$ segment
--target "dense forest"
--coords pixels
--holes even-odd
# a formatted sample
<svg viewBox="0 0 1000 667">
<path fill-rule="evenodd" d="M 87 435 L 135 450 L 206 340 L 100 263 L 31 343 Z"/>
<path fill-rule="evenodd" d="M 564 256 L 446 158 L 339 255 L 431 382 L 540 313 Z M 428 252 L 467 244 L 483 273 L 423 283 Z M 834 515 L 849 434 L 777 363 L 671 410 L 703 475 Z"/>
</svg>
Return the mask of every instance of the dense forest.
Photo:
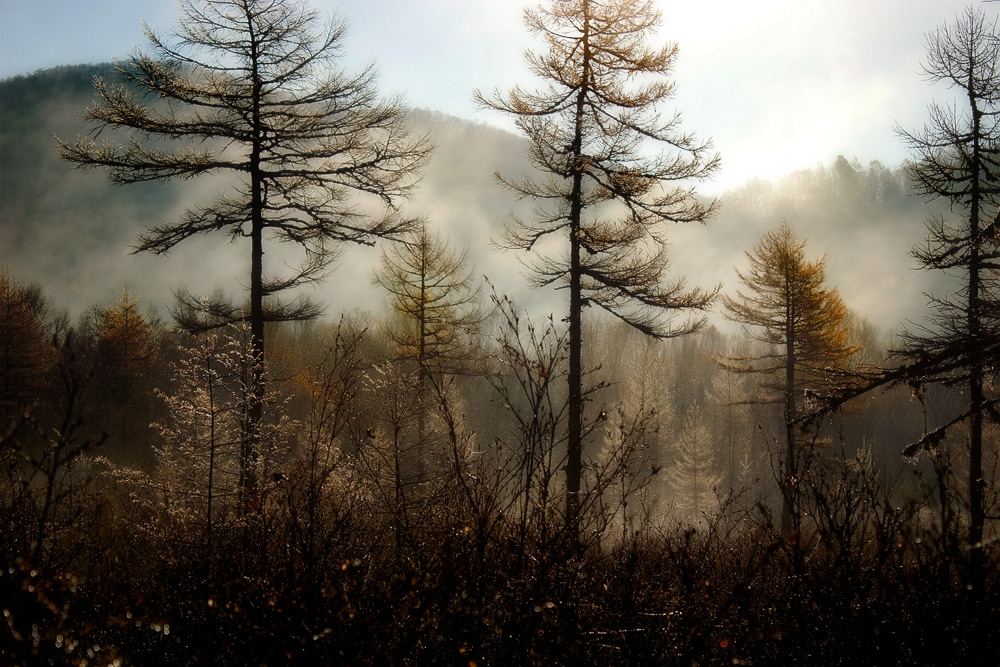
<svg viewBox="0 0 1000 667">
<path fill-rule="evenodd" d="M 960 266 L 933 242 L 956 237 L 944 221 L 961 218 L 962 205 L 927 195 L 933 152 L 902 166 L 841 156 L 775 182 L 753 181 L 716 199 L 698 195 L 682 202 L 696 224 L 669 227 L 669 277 L 705 286 L 675 304 L 655 290 L 644 298 L 669 313 L 668 330 L 603 296 L 611 286 L 638 292 L 594 257 L 638 233 L 625 225 L 583 228 L 584 304 L 575 334 L 560 271 L 524 261 L 524 271 L 495 245 L 522 232 L 499 224 L 545 214 L 526 193 L 551 156 L 529 122 L 524 137 L 424 110 L 399 110 L 400 127 L 381 106 L 369 120 L 382 137 L 416 136 L 415 144 L 383 144 L 423 176 L 399 219 L 388 214 L 366 229 L 367 201 L 337 229 L 293 225 L 277 213 L 267 256 L 292 277 L 265 277 L 258 309 L 242 224 L 223 234 L 227 188 L 242 193 L 238 177 L 208 174 L 194 148 L 183 171 L 109 186 L 104 174 L 74 171 L 70 162 L 154 172 L 166 163 L 155 151 L 112 157 L 73 137 L 88 132 L 79 113 L 95 103 L 94 76 L 140 90 L 182 72 L 150 62 L 123 69 L 108 65 L 67 66 L 0 81 L 0 527 L 2 542 L 0 657 L 11 664 L 135 665 L 364 664 L 824 665 L 987 664 L 998 647 L 998 485 L 996 221 L 974 240 L 982 311 L 970 337 L 959 336 L 966 321 L 939 307 L 970 295 Z M 638 210 L 649 183 L 622 167 L 591 193 L 601 216 L 611 215 L 610 192 Z M 299 174 L 263 189 L 305 217 L 336 217 L 312 198 L 295 199 Z M 350 185 L 392 202 L 400 192 L 385 171 L 357 174 Z M 976 177 L 976 207 L 997 206 L 993 172 Z M 204 236 L 175 249 L 176 219 Z M 215 217 L 206 226 L 191 202 L 215 197 Z M 580 439 L 577 487 L 567 480 L 574 437 Z M 317 236 L 339 243 L 326 267 Z M 497 99 L 494 109 L 524 111 L 524 100 Z"/>
</svg>

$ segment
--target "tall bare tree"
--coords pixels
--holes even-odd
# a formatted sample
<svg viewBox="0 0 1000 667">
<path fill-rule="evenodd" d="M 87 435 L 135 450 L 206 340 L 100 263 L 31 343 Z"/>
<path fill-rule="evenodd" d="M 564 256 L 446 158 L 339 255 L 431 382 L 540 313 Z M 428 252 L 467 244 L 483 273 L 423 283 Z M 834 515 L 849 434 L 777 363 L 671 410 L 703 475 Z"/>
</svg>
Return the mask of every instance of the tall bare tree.
<svg viewBox="0 0 1000 667">
<path fill-rule="evenodd" d="M 678 51 L 673 43 L 657 49 L 646 46 L 646 39 L 661 21 L 650 0 L 554 0 L 550 5 L 524 11 L 527 28 L 542 39 L 547 50 L 527 53 L 527 63 L 545 85 L 536 93 L 517 88 L 488 96 L 476 92 L 477 100 L 486 107 L 513 115 L 529 142 L 529 155 L 539 173 L 516 180 L 499 177 L 508 190 L 538 203 L 534 222 L 515 218 L 505 229 L 502 246 L 535 253 L 528 263 L 537 286 L 556 284 L 569 291 L 569 402 L 567 476 L 567 522 L 576 523 L 582 468 L 583 413 L 581 347 L 582 308 L 594 304 L 650 335 L 666 338 L 699 330 L 705 320 L 694 318 L 675 326 L 670 319 L 678 310 L 706 309 L 712 302 L 716 292 L 687 287 L 683 278 L 666 284 L 666 222 L 705 222 L 716 212 L 716 203 L 699 201 L 690 182 L 708 178 L 720 164 L 710 144 L 680 131 L 680 115 L 661 116 L 659 107 L 675 93 L 670 78 Z M 566 236 L 569 251 L 547 255 L 542 240 L 554 236 Z"/>
<path fill-rule="evenodd" d="M 969 8 L 953 22 L 928 35 L 924 72 L 931 83 L 943 83 L 959 95 L 954 106 L 929 105 L 927 125 L 919 132 L 898 131 L 916 157 L 909 167 L 920 194 L 929 200 L 944 199 L 956 217 L 929 220 L 927 240 L 911 252 L 924 268 L 941 271 L 958 279 L 957 288 L 951 294 L 931 297 L 932 317 L 928 324 L 906 334 L 903 355 L 910 369 L 910 380 L 964 385 L 969 395 L 969 409 L 948 424 L 968 423 L 969 463 L 969 517 L 968 540 L 976 590 L 983 588 L 983 534 L 986 515 L 983 470 L 983 416 L 991 411 L 996 420 L 997 396 L 986 396 L 983 379 L 990 368 L 995 368 L 1000 354 L 1000 316 L 995 305 L 1000 299 L 1000 282 L 996 273 L 1000 252 L 996 239 L 996 221 L 990 219 L 1000 201 L 1000 34 L 982 10 Z M 938 430 L 929 442 L 939 442 L 948 428 Z"/>
<path fill-rule="evenodd" d="M 181 242 L 199 234 L 225 232 L 234 241 L 249 241 L 249 317 L 237 308 L 216 302 L 205 305 L 218 321 L 249 320 L 254 348 L 264 350 L 264 322 L 304 319 L 317 315 L 318 307 L 304 301 L 281 305 L 272 296 L 323 277 L 343 243 L 372 244 L 376 239 L 397 237 L 411 228 L 408 221 L 394 214 L 396 203 L 410 193 L 414 174 L 428 155 L 427 141 L 408 137 L 398 100 L 379 101 L 371 68 L 351 77 L 336 67 L 346 26 L 337 18 L 322 26 L 319 15 L 296 0 L 184 0 L 178 26 L 166 37 L 147 27 L 150 52 L 139 51 L 117 68 L 122 82 L 95 80 L 99 100 L 84 114 L 94 125 L 93 137 L 109 127 L 126 132 L 124 143 L 83 138 L 59 144 L 62 157 L 81 167 L 105 167 L 114 183 L 131 183 L 214 174 L 229 188 L 212 201 L 191 206 L 178 220 L 152 227 L 140 239 L 137 250 L 165 255 Z M 264 247 L 267 241 L 285 242 L 302 250 L 301 263 L 283 273 L 265 274 Z M 258 403 L 250 411 L 250 438 L 259 424 L 262 408 Z M 252 488 L 254 478 L 250 461 L 244 461 Z M 250 395 L 263 396 L 258 387 Z"/>
<path fill-rule="evenodd" d="M 780 485 L 784 499 L 783 527 L 787 535 L 798 531 L 799 525 L 797 484 L 800 473 L 795 423 L 808 390 L 820 389 L 829 382 L 826 370 L 853 355 L 858 349 L 849 343 L 849 322 L 846 308 L 836 289 L 825 287 L 825 258 L 808 261 L 805 256 L 805 242 L 797 240 L 786 222 L 768 232 L 752 251 L 745 252 L 750 268 L 737 274 L 744 288 L 733 297 L 724 294 L 722 301 L 728 318 L 741 324 L 745 336 L 765 346 L 759 350 L 728 356 L 722 364 L 730 371 L 754 373 L 763 375 L 761 401 L 782 404 L 785 427 L 785 448 Z"/>
</svg>

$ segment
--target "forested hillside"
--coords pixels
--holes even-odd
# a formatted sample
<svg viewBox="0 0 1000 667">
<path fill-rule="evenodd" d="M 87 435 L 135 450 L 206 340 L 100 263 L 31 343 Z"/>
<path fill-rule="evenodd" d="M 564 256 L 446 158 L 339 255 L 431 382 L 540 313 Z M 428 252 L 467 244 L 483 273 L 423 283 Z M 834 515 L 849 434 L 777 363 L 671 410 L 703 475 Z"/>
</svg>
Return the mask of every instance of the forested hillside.
<svg viewBox="0 0 1000 667">
<path fill-rule="evenodd" d="M 181 285 L 204 285 L 203 292 L 231 290 L 244 262 L 237 248 L 212 238 L 163 258 L 129 254 L 143 228 L 175 214 L 187 199 L 203 195 L 212 186 L 181 181 L 155 182 L 126 188 L 111 186 L 101 174 L 75 172 L 55 151 L 53 135 L 69 137 L 84 130 L 78 115 L 93 99 L 93 76 L 114 76 L 111 65 L 62 67 L 4 81 L 0 147 L 3 261 L 14 281 L 37 284 L 53 311 L 69 310 L 71 322 L 81 330 L 93 329 L 97 313 L 119 304 L 124 289 L 143 315 L 168 330 L 174 290 Z M 735 268 L 746 264 L 743 255 L 763 232 L 784 219 L 808 241 L 810 254 L 827 254 L 829 282 L 839 288 L 864 335 L 865 359 L 878 363 L 897 343 L 893 327 L 874 325 L 922 316 L 922 292 L 931 290 L 931 278 L 912 269 L 907 253 L 923 229 L 922 217 L 936 211 L 919 201 L 901 167 L 891 169 L 874 160 L 867 167 L 838 155 L 831 165 L 793 174 L 776 183 L 755 181 L 724 195 L 720 216 L 707 227 L 674 228 L 673 271 L 705 284 L 720 283 L 726 292 L 735 287 Z M 536 318 L 543 318 L 558 304 L 558 293 L 529 291 L 512 256 L 496 252 L 490 245 L 507 210 L 527 208 L 493 183 L 493 171 L 515 173 L 527 169 L 520 139 L 506 132 L 424 110 L 409 111 L 409 120 L 418 131 L 429 133 L 437 147 L 412 208 L 459 247 L 468 247 L 476 279 L 485 274 L 500 294 L 510 295 Z M 675 406 L 697 405 L 698 414 L 718 425 L 711 438 L 733 474 L 734 462 L 749 452 L 725 452 L 718 413 L 729 397 L 707 404 L 708 387 L 732 383 L 710 360 L 741 341 L 738 331 L 718 312 L 711 321 L 728 333 L 663 344 L 662 374 L 676 374 L 675 386 L 695 386 L 657 400 Z M 328 306 L 323 320 L 335 323 L 343 312 L 370 326 L 389 315 L 387 294 L 370 284 L 379 253 L 362 251 L 346 256 L 318 297 Z M 921 431 L 905 401 L 894 408 L 879 408 L 873 431 L 858 431 L 884 464 L 896 471 L 903 447 Z M 618 340 L 627 333 L 598 318 L 590 324 L 606 368 L 628 347 Z M 901 409 L 914 428 L 899 428 L 890 417 Z M 678 346 L 678 353 L 667 353 L 669 345 Z"/>
<path fill-rule="evenodd" d="M 126 188 L 112 186 L 103 174 L 78 172 L 57 156 L 55 136 L 70 140 L 89 131 L 80 115 L 94 100 L 93 76 L 115 77 L 112 65 L 83 65 L 52 69 L 0 82 L 0 187 L 3 224 L 0 233 L 3 260 L 23 281 L 43 283 L 54 302 L 76 316 L 89 305 L 113 299 L 126 285 L 164 315 L 179 284 L 194 283 L 208 293 L 218 288 L 232 294 L 238 289 L 231 277 L 245 262 L 239 249 L 224 239 L 207 238 L 192 247 L 179 247 L 165 262 L 148 255 L 132 255 L 139 234 L 149 227 L 177 217 L 189 201 L 213 197 L 217 187 L 211 180 L 152 182 Z M 427 111 L 414 110 L 409 113 L 416 133 L 429 133 L 436 146 L 434 158 L 425 173 L 419 198 L 408 207 L 408 215 L 427 215 L 431 226 L 447 228 L 452 236 L 475 251 L 479 273 L 488 273 L 506 289 L 526 290 L 489 247 L 489 237 L 506 211 L 519 206 L 493 184 L 494 169 L 522 170 L 525 166 L 521 141 L 509 133 Z M 319 287 L 319 293 L 309 292 L 336 311 L 362 306 L 371 310 L 379 296 L 367 285 L 377 261 L 377 252 L 346 255 L 336 278 L 351 280 L 352 290 Z"/>
<path fill-rule="evenodd" d="M 165 316 L 177 285 L 195 282 L 204 291 L 236 289 L 230 276 L 243 260 L 238 250 L 224 240 L 207 238 L 164 259 L 130 254 L 144 228 L 177 217 L 185 201 L 213 196 L 212 181 L 153 182 L 127 188 L 112 186 L 101 173 L 81 173 L 57 156 L 54 135 L 68 140 L 88 131 L 80 113 L 94 101 L 93 75 L 113 76 L 111 65 L 83 65 L 58 68 L 0 82 L 0 187 L 3 225 L 0 229 L 3 260 L 23 281 L 44 284 L 54 303 L 76 316 L 90 305 L 111 300 L 126 286 Z M 940 212 L 914 196 L 900 166 L 830 156 L 830 164 L 790 175 L 776 183 L 754 181 L 723 195 L 721 213 L 706 227 L 671 229 L 675 272 L 701 284 L 732 284 L 743 254 L 765 230 L 786 219 L 817 255 L 828 254 L 830 280 L 844 294 L 849 306 L 888 333 L 899 331 L 907 320 L 919 322 L 924 310 L 923 292 L 936 291 L 935 277 L 918 271 L 907 253 L 923 232 L 923 219 Z M 436 147 L 408 213 L 427 216 L 429 223 L 471 250 L 478 271 L 527 306 L 540 301 L 536 314 L 551 312 L 554 296 L 528 289 L 513 255 L 498 253 L 490 245 L 508 211 L 530 212 L 530 207 L 497 187 L 492 173 L 520 173 L 528 170 L 522 140 L 511 133 L 426 110 L 411 110 L 408 118 L 417 133 L 428 133 Z M 382 297 L 366 284 L 377 262 L 377 252 L 347 254 L 332 283 L 308 292 L 330 307 L 329 315 L 356 307 L 378 311 L 372 304 Z M 353 290 L 337 290 L 335 283 L 350 277 Z"/>
<path fill-rule="evenodd" d="M 992 621 L 1000 611 L 997 549 L 998 482 L 995 344 L 989 337 L 974 357 L 985 398 L 972 406 L 951 347 L 896 354 L 927 321 L 926 291 L 948 299 L 964 292 L 954 273 L 917 271 L 908 251 L 924 239 L 926 219 L 952 213 L 946 202 L 925 203 L 905 166 L 840 156 L 775 182 L 753 181 L 719 197 L 720 212 L 705 224 L 666 225 L 667 278 L 705 287 L 706 325 L 694 317 L 688 335 L 644 336 L 641 321 L 600 309 L 600 284 L 582 305 L 581 488 L 566 502 L 571 347 L 563 274 L 534 290 L 516 251 L 499 252 L 500 222 L 540 215 L 538 203 L 497 186 L 493 174 L 537 176 L 528 143 L 518 135 L 425 110 L 406 110 L 405 124 L 435 145 L 414 196 L 398 213 L 425 221 L 406 235 L 378 232 L 337 257 L 328 274 L 293 291 L 308 318 L 271 316 L 264 335 L 250 328 L 247 235 L 223 233 L 225 205 L 200 236 L 158 256 L 131 253 L 139 234 L 240 186 L 213 175 L 113 186 L 103 173 L 75 171 L 55 147 L 89 131 L 78 115 L 93 100 L 93 76 L 115 77 L 110 65 L 55 68 L 0 82 L 0 565 L 0 656 L 14 664 L 411 665 L 972 664 L 1000 648 Z M 965 416 L 981 416 L 985 533 L 978 545 L 968 545 L 970 451 Z M 622 168 L 594 196 L 603 215 L 607 191 L 638 198 L 650 180 Z M 268 238 L 267 259 L 280 267 L 315 230 L 295 230 L 281 245 Z M 610 242 L 596 232 L 583 240 L 583 252 L 597 257 Z M 701 192 L 691 207 L 712 212 L 711 196 Z M 609 275 L 635 270 L 627 253 Z M 296 280 L 261 287 L 268 297 Z M 609 225 L 626 242 L 637 232 Z"/>
</svg>

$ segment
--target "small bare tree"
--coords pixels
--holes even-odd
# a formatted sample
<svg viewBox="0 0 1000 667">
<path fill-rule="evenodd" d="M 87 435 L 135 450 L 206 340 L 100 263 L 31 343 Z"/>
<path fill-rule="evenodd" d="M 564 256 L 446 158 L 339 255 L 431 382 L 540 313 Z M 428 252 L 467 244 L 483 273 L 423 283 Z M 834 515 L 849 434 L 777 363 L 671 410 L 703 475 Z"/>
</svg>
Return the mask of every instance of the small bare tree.
<svg viewBox="0 0 1000 667">
<path fill-rule="evenodd" d="M 482 371 L 482 360 L 472 342 L 477 329 L 486 319 L 488 314 L 479 305 L 479 286 L 474 286 L 466 252 L 460 253 L 452 249 L 442 237 L 428 230 L 426 221 L 422 221 L 419 230 L 411 234 L 401 243 L 395 244 L 382 252 L 381 265 L 373 280 L 391 295 L 391 305 L 398 319 L 387 326 L 387 333 L 396 346 L 399 358 L 416 363 L 421 394 L 426 393 L 428 375 L 433 374 L 439 383 L 445 375 Z M 418 438 L 423 441 L 426 431 L 426 409 L 422 408 L 418 416 Z"/>
</svg>

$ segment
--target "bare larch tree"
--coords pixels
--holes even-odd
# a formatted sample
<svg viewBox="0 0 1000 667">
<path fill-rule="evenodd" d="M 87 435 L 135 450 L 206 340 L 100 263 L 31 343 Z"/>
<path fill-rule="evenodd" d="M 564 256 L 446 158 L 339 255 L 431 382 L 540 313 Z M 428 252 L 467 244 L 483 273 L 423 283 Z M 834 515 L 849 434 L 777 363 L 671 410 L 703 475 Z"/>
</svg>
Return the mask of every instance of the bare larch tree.
<svg viewBox="0 0 1000 667">
<path fill-rule="evenodd" d="M 118 67 L 121 83 L 96 79 L 98 101 L 84 114 L 95 126 L 91 137 L 59 145 L 63 157 L 81 167 L 106 167 L 113 182 L 122 184 L 214 174 L 220 177 L 220 194 L 212 201 L 191 206 L 178 220 L 151 227 L 140 239 L 137 251 L 166 254 L 184 240 L 203 233 L 226 232 L 233 241 L 249 241 L 249 314 L 220 302 L 203 304 L 218 322 L 250 320 L 252 348 L 264 351 L 265 322 L 313 318 L 320 310 L 307 301 L 280 304 L 273 295 L 322 278 L 344 243 L 372 245 L 376 239 L 398 237 L 412 226 L 394 210 L 399 200 L 408 196 L 429 149 L 425 139 L 409 137 L 398 100 L 380 101 L 371 68 L 351 77 L 337 67 L 346 24 L 336 18 L 323 25 L 318 14 L 295 0 L 185 0 L 178 25 L 166 38 L 147 26 L 150 52 L 139 51 Z M 301 251 L 301 261 L 291 268 L 264 267 L 265 242 L 287 243 Z M 255 403 L 249 411 L 249 460 L 243 461 L 249 494 L 253 494 L 252 444 L 263 406 Z M 108 127 L 124 132 L 124 142 L 93 140 Z M 186 293 L 181 300 L 197 306 L 198 300 Z"/>
<path fill-rule="evenodd" d="M 429 373 L 442 374 L 456 374 L 471 371 L 470 336 L 487 316 L 480 305 L 480 287 L 474 283 L 467 253 L 455 250 L 437 233 L 427 228 L 427 222 L 421 222 L 419 229 L 406 237 L 404 241 L 382 250 L 381 263 L 373 281 L 390 293 L 392 310 L 401 318 L 397 326 L 389 326 L 387 333 L 396 346 L 400 357 L 417 363 L 421 379 Z"/>
<path fill-rule="evenodd" d="M 399 358 L 416 363 L 418 374 L 418 388 L 424 401 L 428 379 L 438 383 L 443 376 L 470 373 L 483 369 L 472 344 L 473 336 L 489 314 L 480 306 L 480 286 L 473 283 L 467 252 L 454 251 L 440 235 L 428 229 L 426 221 L 422 221 L 418 230 L 407 236 L 406 240 L 381 251 L 381 263 L 373 281 L 391 294 L 391 306 L 399 321 L 387 325 L 388 336 L 396 346 Z M 418 439 L 423 442 L 425 435 L 426 410 L 422 407 L 419 412 Z"/>
<path fill-rule="evenodd" d="M 926 241 L 911 252 L 925 269 L 941 271 L 959 281 L 952 294 L 931 296 L 932 318 L 924 327 L 905 333 L 902 355 L 906 362 L 909 382 L 941 382 L 965 387 L 968 394 L 968 409 L 920 443 L 923 447 L 939 443 L 950 426 L 965 422 L 968 426 L 969 463 L 968 478 L 969 510 L 968 543 L 976 596 L 981 592 L 983 581 L 983 534 L 986 516 L 983 470 L 983 421 L 987 413 L 997 419 L 997 396 L 986 396 L 984 377 L 995 370 L 1000 352 L 1000 316 L 995 305 L 1000 299 L 1000 285 L 996 271 L 1000 257 L 995 222 L 990 220 L 1000 200 L 1000 39 L 996 23 L 988 20 L 982 10 L 969 8 L 952 23 L 927 36 L 927 56 L 923 72 L 932 83 L 944 83 L 959 95 L 952 107 L 933 103 L 928 108 L 929 121 L 920 132 L 898 131 L 915 155 L 909 169 L 920 194 L 929 200 L 944 199 L 956 217 L 930 219 Z"/>
<path fill-rule="evenodd" d="M 528 263 L 537 287 L 554 284 L 569 290 L 568 318 L 570 339 L 567 480 L 567 524 L 576 525 L 582 468 L 583 402 L 582 398 L 581 321 L 583 307 L 595 305 L 650 335 L 665 338 L 697 331 L 705 321 L 696 317 L 674 325 L 671 316 L 680 310 L 705 309 L 713 302 L 715 291 L 687 287 L 683 278 L 666 284 L 666 223 L 705 222 L 715 214 L 717 203 L 699 201 L 690 183 L 711 176 L 720 163 L 710 144 L 680 131 L 680 114 L 662 117 L 658 108 L 675 93 L 670 77 L 678 53 L 674 44 L 653 50 L 645 42 L 661 20 L 650 0 L 554 0 L 550 5 L 524 11 L 527 29 L 541 38 L 548 50 L 526 54 L 529 67 L 545 84 L 541 90 L 529 93 L 517 87 L 506 93 L 475 94 L 481 105 L 513 115 L 529 143 L 529 155 L 538 172 L 517 180 L 498 176 L 504 185 L 519 196 L 538 202 L 533 222 L 515 218 L 505 228 L 502 246 L 535 253 Z M 551 254 L 543 239 L 565 235 L 569 252 Z"/>
</svg>

